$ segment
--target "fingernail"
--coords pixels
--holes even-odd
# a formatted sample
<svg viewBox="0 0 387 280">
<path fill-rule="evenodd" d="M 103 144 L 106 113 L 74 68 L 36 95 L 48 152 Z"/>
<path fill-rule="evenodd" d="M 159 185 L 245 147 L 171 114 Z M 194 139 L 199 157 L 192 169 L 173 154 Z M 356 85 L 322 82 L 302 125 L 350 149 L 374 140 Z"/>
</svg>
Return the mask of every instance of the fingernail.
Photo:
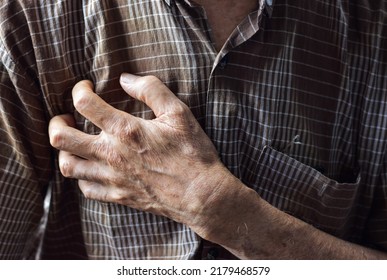
<svg viewBox="0 0 387 280">
<path fill-rule="evenodd" d="M 132 74 L 126 73 L 122 73 L 120 77 L 120 82 L 126 84 L 130 84 L 134 82 L 137 78 L 137 76 Z"/>
</svg>

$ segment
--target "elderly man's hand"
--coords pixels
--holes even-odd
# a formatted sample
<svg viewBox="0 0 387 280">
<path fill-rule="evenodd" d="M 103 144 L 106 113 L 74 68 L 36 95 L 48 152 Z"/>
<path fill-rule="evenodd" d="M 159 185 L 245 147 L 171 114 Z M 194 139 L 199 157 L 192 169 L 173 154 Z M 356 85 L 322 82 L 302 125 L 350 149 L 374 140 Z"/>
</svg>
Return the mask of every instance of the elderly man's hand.
<svg viewBox="0 0 387 280">
<path fill-rule="evenodd" d="M 74 104 L 79 113 L 102 129 L 100 135 L 89 135 L 76 129 L 74 118 L 70 115 L 57 116 L 50 121 L 49 131 L 51 144 L 60 150 L 59 157 L 60 169 L 64 176 L 79 179 L 79 187 L 87 198 L 113 202 L 165 216 L 187 225 L 202 237 L 223 246 L 240 258 L 267 259 L 335 259 L 386 258 L 385 253 L 347 242 L 327 234 L 298 219 L 278 210 L 260 198 L 256 192 L 246 186 L 231 174 L 220 161 L 214 147 L 199 125 L 190 111 L 170 90 L 154 77 L 141 77 L 125 74 L 121 78 L 121 85 L 129 95 L 145 103 L 154 111 L 156 118 L 152 120 L 144 120 L 115 109 L 106 103 L 95 94 L 91 83 L 87 81 L 79 82 L 73 89 Z"/>
<path fill-rule="evenodd" d="M 60 150 L 59 157 L 60 170 L 64 176 L 79 179 L 79 186 L 86 198 L 118 203 L 168 217 L 176 221 L 187 224 L 200 234 L 209 220 L 211 206 L 221 192 L 220 184 L 228 172 L 218 158 L 217 151 L 192 114 L 188 107 L 183 103 L 158 79 L 150 76 L 140 77 L 129 74 L 123 74 L 120 80 L 122 88 L 131 96 L 145 103 L 154 111 L 156 118 L 152 120 L 145 120 L 116 109 L 109 105 L 93 92 L 93 86 L 90 81 L 81 81 L 73 88 L 73 100 L 76 110 L 102 130 L 99 135 L 90 135 L 76 129 L 72 115 L 55 116 L 50 122 L 49 133 L 52 146 Z"/>
</svg>

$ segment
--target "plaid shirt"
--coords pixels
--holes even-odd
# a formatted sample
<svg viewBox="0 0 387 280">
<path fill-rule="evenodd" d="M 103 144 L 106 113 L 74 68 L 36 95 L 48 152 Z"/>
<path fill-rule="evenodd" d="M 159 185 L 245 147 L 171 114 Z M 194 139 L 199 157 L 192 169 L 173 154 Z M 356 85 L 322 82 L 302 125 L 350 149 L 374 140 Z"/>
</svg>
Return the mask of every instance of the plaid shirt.
<svg viewBox="0 0 387 280">
<path fill-rule="evenodd" d="M 157 76 L 182 100 L 188 105 L 215 145 L 223 162 L 233 174 L 274 206 L 324 231 L 343 239 L 387 251 L 387 1 L 383 0 L 295 0 L 259 1 L 259 7 L 240 23 L 219 53 L 213 47 L 211 31 L 203 8 L 188 0 L 99 1 L 95 0 L 1 0 L 0 8 L 0 258 L 45 258 L 138 259 L 158 259 L 193 258 L 199 256 L 202 240 L 187 227 L 165 218 L 118 205 L 87 200 L 79 193 L 75 181 L 63 178 L 59 172 L 56 153 L 49 145 L 47 129 L 49 119 L 58 114 L 74 112 L 79 129 L 93 135 L 100 131 L 73 109 L 70 90 L 78 80 L 89 79 L 95 83 L 95 90 L 102 98 L 117 108 L 143 118 L 152 118 L 153 114 L 145 105 L 128 97 L 119 86 L 119 75 L 123 72 Z"/>
</svg>

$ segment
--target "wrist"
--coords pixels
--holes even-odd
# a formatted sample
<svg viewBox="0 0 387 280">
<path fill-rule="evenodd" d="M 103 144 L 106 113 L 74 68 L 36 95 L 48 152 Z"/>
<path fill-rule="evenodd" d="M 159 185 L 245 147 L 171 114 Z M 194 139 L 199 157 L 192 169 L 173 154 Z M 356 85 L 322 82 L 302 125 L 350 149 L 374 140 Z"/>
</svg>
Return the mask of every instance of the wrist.
<svg viewBox="0 0 387 280">
<path fill-rule="evenodd" d="M 205 180 L 205 187 L 211 188 L 211 192 L 208 196 L 198 212 L 196 218 L 192 223 L 191 228 L 204 239 L 220 245 L 231 251 L 239 251 L 248 246 L 250 238 L 249 233 L 256 231 L 257 216 L 259 218 L 261 205 L 262 200 L 256 192 L 246 186 L 223 166 L 210 170 L 207 178 L 212 178 L 209 180 Z"/>
</svg>

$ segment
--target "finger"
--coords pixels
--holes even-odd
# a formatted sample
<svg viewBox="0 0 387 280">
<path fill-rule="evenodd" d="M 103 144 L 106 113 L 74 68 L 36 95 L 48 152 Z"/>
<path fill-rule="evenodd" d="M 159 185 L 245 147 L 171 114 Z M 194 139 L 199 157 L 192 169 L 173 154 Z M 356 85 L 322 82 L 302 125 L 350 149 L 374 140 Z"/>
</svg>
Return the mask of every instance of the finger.
<svg viewBox="0 0 387 280">
<path fill-rule="evenodd" d="M 124 205 L 140 210 L 144 211 L 153 212 L 156 214 L 151 206 L 149 206 L 154 204 L 150 203 L 148 199 L 144 198 L 134 190 L 129 189 L 129 186 L 127 186 L 126 190 L 116 187 L 113 185 L 107 185 L 103 183 L 94 182 L 85 180 L 79 180 L 78 185 L 81 191 L 87 199 L 91 199 L 100 201 L 105 202 L 116 203 Z"/>
<path fill-rule="evenodd" d="M 107 168 L 93 161 L 82 159 L 67 152 L 61 151 L 59 155 L 59 165 L 62 175 L 68 178 L 73 178 L 78 180 L 78 185 L 85 197 L 91 199 L 107 202 L 111 202 L 123 204 L 128 201 L 127 197 L 123 193 L 121 189 L 115 186 L 113 180 L 111 185 L 108 175 Z"/>
<path fill-rule="evenodd" d="M 103 177 L 104 172 L 98 163 L 85 159 L 81 158 L 70 153 L 64 151 L 60 151 L 59 156 L 59 167 L 61 172 L 64 177 L 77 179 L 80 180 L 86 180 L 94 182 L 103 182 Z"/>
<path fill-rule="evenodd" d="M 92 143 L 95 143 L 98 136 L 86 134 L 71 126 L 72 125 L 71 118 L 66 115 L 59 115 L 61 116 L 56 116 L 50 120 L 49 127 L 49 137 L 50 143 L 55 149 L 66 151 L 77 156 L 87 159 L 96 159 L 96 149 L 93 149 Z"/>
<path fill-rule="evenodd" d="M 97 126 L 102 130 L 108 133 L 111 133 L 116 124 L 123 118 L 123 112 L 116 109 L 107 103 L 95 93 L 93 89 L 93 84 L 89 81 L 85 80 L 77 83 L 74 87 L 72 92 L 74 105 L 78 112 Z M 130 118 L 132 116 L 126 113 L 125 116 L 126 118 Z"/>
<path fill-rule="evenodd" d="M 174 112 L 177 110 L 185 108 L 185 104 L 178 99 L 167 86 L 162 83 L 159 79 L 153 76 L 146 76 L 142 77 L 126 73 L 123 73 L 120 78 L 120 83 L 123 88 L 128 94 L 134 98 L 143 102 L 150 107 L 157 117 L 159 117 L 164 114 Z"/>
<path fill-rule="evenodd" d="M 88 199 L 96 200 L 104 202 L 113 202 L 111 198 L 110 197 L 111 187 L 103 185 L 98 183 L 85 180 L 79 180 L 78 182 L 78 186 L 83 194 Z"/>
<path fill-rule="evenodd" d="M 58 124 L 65 126 L 76 128 L 76 123 L 74 118 L 73 115 L 69 114 L 62 114 L 64 115 L 59 115 L 54 117 L 50 120 L 48 128 L 49 136 L 51 136 L 56 128 Z"/>
</svg>

